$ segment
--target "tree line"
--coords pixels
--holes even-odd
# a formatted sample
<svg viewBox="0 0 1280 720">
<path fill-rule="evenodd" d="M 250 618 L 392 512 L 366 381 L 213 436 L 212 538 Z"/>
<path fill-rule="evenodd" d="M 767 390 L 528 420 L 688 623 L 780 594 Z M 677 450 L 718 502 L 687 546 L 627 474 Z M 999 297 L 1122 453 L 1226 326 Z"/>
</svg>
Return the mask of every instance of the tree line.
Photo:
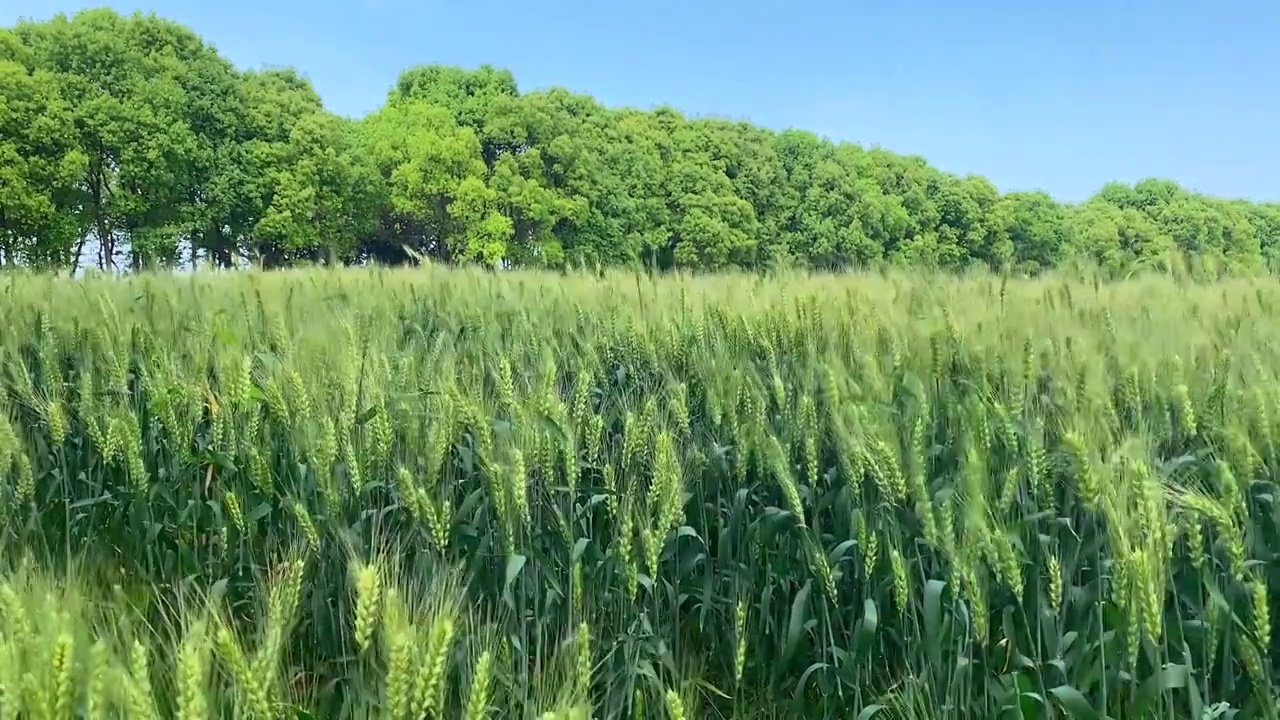
<svg viewBox="0 0 1280 720">
<path fill-rule="evenodd" d="M 1043 192 L 1000 192 L 985 177 L 944 173 L 920 158 L 826 139 L 802 130 L 775 131 L 725 119 L 687 117 L 667 106 L 651 110 L 604 107 L 589 96 L 560 89 L 521 93 L 510 71 L 423 65 L 403 71 L 380 109 L 353 120 L 327 112 L 309 81 L 289 67 L 240 71 L 189 28 L 160 17 L 95 9 L 0 29 L 0 265 L 60 269 L 95 263 L 103 269 L 157 267 L 208 261 L 227 268 L 249 261 L 272 267 L 302 262 L 404 262 L 421 255 L 444 261 L 553 268 L 636 264 L 703 269 L 797 266 L 830 269 L 889 264 L 961 269 L 976 264 L 1031 273 L 1081 259 L 1118 274 L 1180 258 L 1245 271 L 1280 267 L 1280 204 L 1205 197 L 1167 180 L 1109 183 L 1084 203 L 1062 204 Z"/>
</svg>

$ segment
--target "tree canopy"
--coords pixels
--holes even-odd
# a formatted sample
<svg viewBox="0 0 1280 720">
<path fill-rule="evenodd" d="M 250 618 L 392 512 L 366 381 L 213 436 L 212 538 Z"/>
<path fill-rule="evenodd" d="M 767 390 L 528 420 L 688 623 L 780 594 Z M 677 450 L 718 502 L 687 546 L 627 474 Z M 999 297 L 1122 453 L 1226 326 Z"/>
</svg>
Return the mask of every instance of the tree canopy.
<svg viewBox="0 0 1280 720">
<path fill-rule="evenodd" d="M 491 67 L 420 66 L 404 70 L 381 108 L 356 121 L 330 114 L 306 78 L 291 69 L 239 70 L 187 27 L 155 16 L 93 9 L 0 30 L 0 265 L 63 268 L 96 262 L 101 268 L 166 266 L 198 259 L 229 267 L 248 260 L 275 267 L 301 261 L 400 263 L 420 255 L 452 262 L 553 268 L 635 264 L 700 269 L 794 266 L 831 269 L 891 264 L 960 269 L 976 265 L 1031 273 L 1081 260 L 1118 274 L 1187 257 L 1208 266 L 1246 271 L 1280 267 L 1280 204 L 1208 197 L 1161 179 L 1107 184 L 1085 202 L 1067 205 L 1041 192 L 1001 192 L 984 177 L 946 174 L 919 158 L 827 139 L 799 130 L 774 131 L 743 122 L 686 116 L 673 109 L 610 108 L 560 88 L 521 93 L 511 72 Z"/>
</svg>

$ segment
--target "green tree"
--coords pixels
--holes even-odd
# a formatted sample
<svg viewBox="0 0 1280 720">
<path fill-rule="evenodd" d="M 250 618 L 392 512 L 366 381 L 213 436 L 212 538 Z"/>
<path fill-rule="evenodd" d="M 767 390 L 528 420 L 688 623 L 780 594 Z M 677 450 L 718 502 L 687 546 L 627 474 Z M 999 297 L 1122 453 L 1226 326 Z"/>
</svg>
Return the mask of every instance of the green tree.
<svg viewBox="0 0 1280 720">
<path fill-rule="evenodd" d="M 0 264 L 61 268 L 73 264 L 72 254 L 82 231 L 78 215 L 81 198 L 75 183 L 83 175 L 86 159 L 77 142 L 71 109 L 61 96 L 56 76 L 46 71 L 32 68 L 33 57 L 11 32 L 0 31 Z"/>
<path fill-rule="evenodd" d="M 383 241 L 400 242 L 414 250 L 448 260 L 478 259 L 494 265 L 505 256 L 511 233 L 510 221 L 497 214 L 497 193 L 485 184 L 486 171 L 477 135 L 472 128 L 460 125 L 449 110 L 417 100 L 403 100 L 389 104 L 363 121 L 360 129 L 362 154 L 366 154 L 377 173 L 384 205 L 382 224 L 398 230 L 381 236 Z M 395 256 L 394 248 L 366 247 L 366 253 Z"/>
<path fill-rule="evenodd" d="M 1069 222 L 1067 212 L 1045 192 L 1016 192 L 1003 196 L 1002 201 L 1005 206 L 1005 229 L 1014 251 L 1013 261 L 1018 265 L 1032 272 L 1044 271 L 1059 265 L 1077 251 L 1077 242 L 1073 232 L 1074 226 Z"/>
<path fill-rule="evenodd" d="M 266 185 L 272 189 L 262 217 L 253 228 L 253 252 L 265 265 L 276 266 L 299 260 L 319 261 L 348 260 L 355 256 L 358 243 L 375 225 L 377 212 L 376 169 L 359 149 L 351 122 L 326 113 L 315 113 L 303 117 L 291 130 L 282 161 L 265 175 Z"/>
<path fill-rule="evenodd" d="M 179 243 L 207 220 L 205 192 L 223 156 L 218 149 L 232 137 L 240 114 L 233 68 L 186 27 L 149 15 L 123 16 L 109 9 L 94 9 L 40 23 L 21 22 L 14 31 L 31 50 L 38 67 L 55 75 L 64 99 L 72 109 L 78 144 L 86 159 L 81 184 L 86 193 L 85 210 L 99 247 L 99 266 L 114 268 L 122 242 L 128 248 L 134 263 L 173 262 Z"/>
</svg>

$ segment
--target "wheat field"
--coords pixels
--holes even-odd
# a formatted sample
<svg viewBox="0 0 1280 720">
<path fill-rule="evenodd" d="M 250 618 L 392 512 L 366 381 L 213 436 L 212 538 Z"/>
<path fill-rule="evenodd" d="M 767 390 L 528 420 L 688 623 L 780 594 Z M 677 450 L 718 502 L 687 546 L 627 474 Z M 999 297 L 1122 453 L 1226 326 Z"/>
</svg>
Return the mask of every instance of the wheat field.
<svg viewBox="0 0 1280 720">
<path fill-rule="evenodd" d="M 410 270 L 306 270 L 68 279 L 35 274 L 0 278 L 0 468 L 0 717 L 38 718 L 999 718 L 1276 718 L 1271 620 L 1280 524 L 1276 479 L 1280 466 L 1280 287 L 1263 279 L 1197 284 L 1156 276 L 1109 284 L 1068 276 L 1030 281 L 979 275 L 732 276 L 560 275 L 425 268 Z"/>
</svg>

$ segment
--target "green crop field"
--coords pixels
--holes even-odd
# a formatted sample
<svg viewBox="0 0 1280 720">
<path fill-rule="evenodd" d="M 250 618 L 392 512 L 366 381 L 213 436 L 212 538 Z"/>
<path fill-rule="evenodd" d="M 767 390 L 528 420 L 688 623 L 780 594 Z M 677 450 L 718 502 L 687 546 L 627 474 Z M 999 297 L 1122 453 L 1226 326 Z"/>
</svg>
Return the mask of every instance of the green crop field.
<svg viewBox="0 0 1280 720">
<path fill-rule="evenodd" d="M 1033 281 L 927 275 L 653 277 L 622 273 L 589 276 L 426 268 L 411 270 L 305 270 L 70 279 L 41 275 L 0 277 L 0 718 L 912 718 L 1276 718 L 1271 619 L 1280 528 L 1280 289 L 1271 279 L 1195 284 L 1154 276 L 1110 284 L 1060 276 Z"/>
</svg>

